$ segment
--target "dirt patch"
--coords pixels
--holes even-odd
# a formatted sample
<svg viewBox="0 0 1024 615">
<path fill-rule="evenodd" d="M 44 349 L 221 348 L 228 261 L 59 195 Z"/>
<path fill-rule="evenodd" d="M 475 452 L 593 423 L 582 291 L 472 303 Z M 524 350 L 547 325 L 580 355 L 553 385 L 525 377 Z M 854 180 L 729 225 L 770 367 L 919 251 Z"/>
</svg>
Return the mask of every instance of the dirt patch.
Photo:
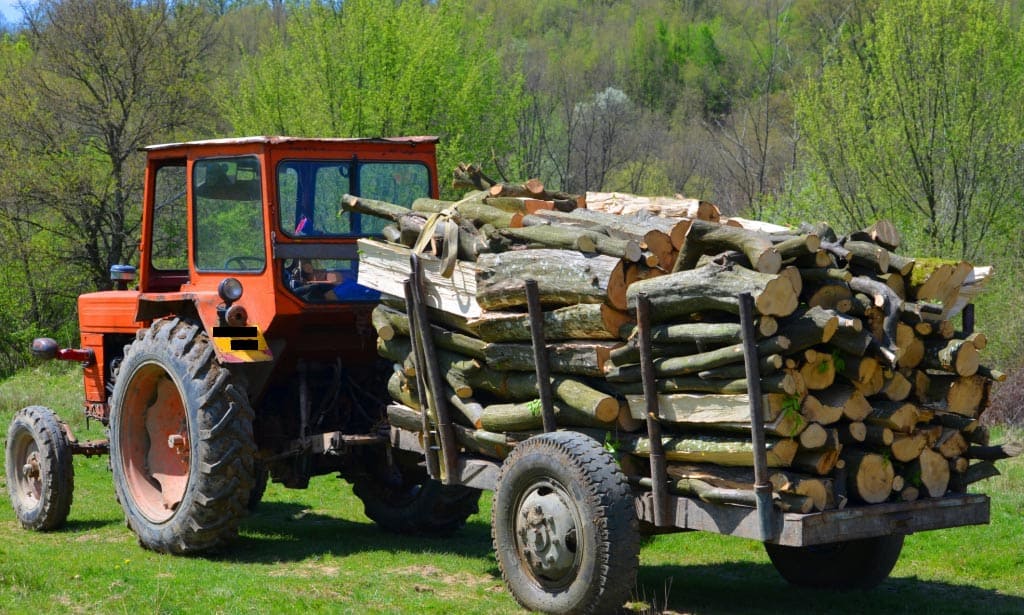
<svg viewBox="0 0 1024 615">
<path fill-rule="evenodd" d="M 278 566 L 268 572 L 268 576 L 275 577 L 297 577 L 301 578 L 316 577 L 337 577 L 341 567 L 309 562 L 296 567 L 292 567 Z"/>
<path fill-rule="evenodd" d="M 425 580 L 435 581 L 445 587 L 462 589 L 483 587 L 487 592 L 503 591 L 504 586 L 500 579 L 490 574 L 475 574 L 467 572 L 448 573 L 438 567 L 430 565 L 422 565 L 420 566 L 411 566 L 394 570 L 391 574 L 420 577 Z M 432 592 L 436 590 L 422 584 L 413 584 L 417 592 Z M 441 595 L 446 595 L 451 592 L 440 591 Z"/>
</svg>

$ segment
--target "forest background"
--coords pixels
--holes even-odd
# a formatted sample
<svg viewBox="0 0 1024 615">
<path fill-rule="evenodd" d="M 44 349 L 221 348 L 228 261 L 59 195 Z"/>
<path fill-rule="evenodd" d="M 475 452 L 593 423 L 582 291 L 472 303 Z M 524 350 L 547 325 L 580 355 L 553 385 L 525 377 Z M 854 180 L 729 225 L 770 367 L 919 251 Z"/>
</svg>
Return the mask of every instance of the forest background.
<svg viewBox="0 0 1024 615">
<path fill-rule="evenodd" d="M 572 191 L 598 190 L 695 197 L 715 202 L 725 213 L 788 224 L 825 219 L 840 233 L 864 227 L 883 217 L 901 228 L 905 255 L 956 258 L 996 267 L 996 276 L 978 302 L 978 322 L 991 338 L 987 361 L 1014 374 L 1004 390 L 1024 389 L 1021 283 L 1024 279 L 1024 38 L 1021 1 L 973 0 L 454 0 L 218 1 L 42 0 L 20 3 L 23 18 L 0 26 L 0 379 L 28 365 L 29 340 L 45 333 L 70 346 L 77 343 L 75 299 L 79 293 L 110 287 L 109 265 L 136 262 L 145 145 L 186 139 L 267 134 L 306 136 L 438 135 L 441 177 L 461 161 L 482 163 L 489 174 L 515 179 L 538 177 L 549 187 Z M 1006 419 L 1024 421 L 1019 402 Z"/>
</svg>

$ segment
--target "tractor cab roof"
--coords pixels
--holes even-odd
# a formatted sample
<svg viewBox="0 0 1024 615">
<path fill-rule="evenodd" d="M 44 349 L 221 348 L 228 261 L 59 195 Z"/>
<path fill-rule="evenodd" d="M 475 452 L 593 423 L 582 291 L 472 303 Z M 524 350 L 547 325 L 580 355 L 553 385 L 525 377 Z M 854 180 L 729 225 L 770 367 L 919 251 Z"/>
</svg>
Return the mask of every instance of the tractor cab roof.
<svg viewBox="0 0 1024 615">
<path fill-rule="evenodd" d="M 343 144 L 348 145 L 362 143 L 395 144 L 404 144 L 437 143 L 439 138 L 435 136 L 379 137 L 335 138 L 320 138 L 277 136 L 251 136 L 249 137 L 225 138 L 149 145 L 144 147 L 143 151 L 152 152 L 186 148 L 207 147 L 213 148 L 229 146 L 260 145 L 288 145 L 314 147 L 319 144 L 327 146 Z"/>
</svg>

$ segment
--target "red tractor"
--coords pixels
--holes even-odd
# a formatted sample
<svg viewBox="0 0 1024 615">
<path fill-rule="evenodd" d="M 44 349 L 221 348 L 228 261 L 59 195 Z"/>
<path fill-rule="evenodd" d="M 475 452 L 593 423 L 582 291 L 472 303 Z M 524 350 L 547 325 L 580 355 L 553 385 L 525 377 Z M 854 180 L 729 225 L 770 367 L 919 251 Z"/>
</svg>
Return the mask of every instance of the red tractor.
<svg viewBox="0 0 1024 615">
<path fill-rule="evenodd" d="M 408 205 L 416 198 L 438 196 L 434 138 L 358 139 L 315 139 L 256 137 L 148 146 L 138 276 L 130 265 L 111 268 L 117 290 L 85 294 L 78 299 L 81 349 L 60 349 L 52 339 L 35 340 L 32 351 L 40 357 L 80 361 L 84 367 L 86 416 L 107 426 L 110 441 L 80 443 L 51 410 L 34 405 L 17 413 L 7 434 L 7 481 L 14 510 L 25 528 L 44 530 L 61 526 L 68 515 L 73 490 L 72 454 L 109 454 L 116 495 L 141 545 L 160 552 L 189 553 L 207 549 L 234 535 L 240 519 L 258 502 L 269 477 L 289 487 L 305 488 L 311 476 L 336 472 L 351 481 L 369 516 L 386 529 L 403 532 L 444 532 L 458 528 L 477 508 L 480 490 L 431 481 L 419 463 L 423 457 L 389 448 L 384 410 L 389 366 L 377 357 L 370 315 L 378 294 L 356 284 L 357 238 L 380 234 L 381 220 L 338 211 L 341 196 L 348 194 Z"/>
</svg>

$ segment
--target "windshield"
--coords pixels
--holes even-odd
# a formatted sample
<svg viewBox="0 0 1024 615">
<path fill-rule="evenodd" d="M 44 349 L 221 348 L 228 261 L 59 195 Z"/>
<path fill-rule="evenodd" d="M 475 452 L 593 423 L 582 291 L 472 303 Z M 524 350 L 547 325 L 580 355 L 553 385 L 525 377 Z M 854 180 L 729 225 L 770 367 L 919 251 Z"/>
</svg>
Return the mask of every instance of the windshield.
<svg viewBox="0 0 1024 615">
<path fill-rule="evenodd" d="M 346 193 L 385 201 L 407 207 L 417 198 L 429 196 L 430 180 L 427 167 L 421 163 L 385 162 L 290 160 L 279 163 L 277 174 L 280 226 L 282 231 L 290 237 L 358 237 L 379 235 L 386 221 L 369 216 L 340 212 L 341 197 Z"/>
<path fill-rule="evenodd" d="M 371 216 L 341 211 L 341 197 L 346 193 L 409 207 L 415 199 L 430 196 L 430 174 L 426 164 L 411 162 L 382 162 L 347 160 L 286 160 L 277 166 L 277 182 L 280 230 L 290 238 L 307 241 L 289 243 L 283 251 L 295 256 L 284 259 L 283 280 L 286 287 L 296 296 L 308 303 L 377 301 L 379 292 L 358 285 L 358 260 L 353 246 L 348 245 L 349 250 L 338 250 L 339 242 L 328 244 L 316 242 L 322 239 L 379 236 L 388 221 Z"/>
</svg>

